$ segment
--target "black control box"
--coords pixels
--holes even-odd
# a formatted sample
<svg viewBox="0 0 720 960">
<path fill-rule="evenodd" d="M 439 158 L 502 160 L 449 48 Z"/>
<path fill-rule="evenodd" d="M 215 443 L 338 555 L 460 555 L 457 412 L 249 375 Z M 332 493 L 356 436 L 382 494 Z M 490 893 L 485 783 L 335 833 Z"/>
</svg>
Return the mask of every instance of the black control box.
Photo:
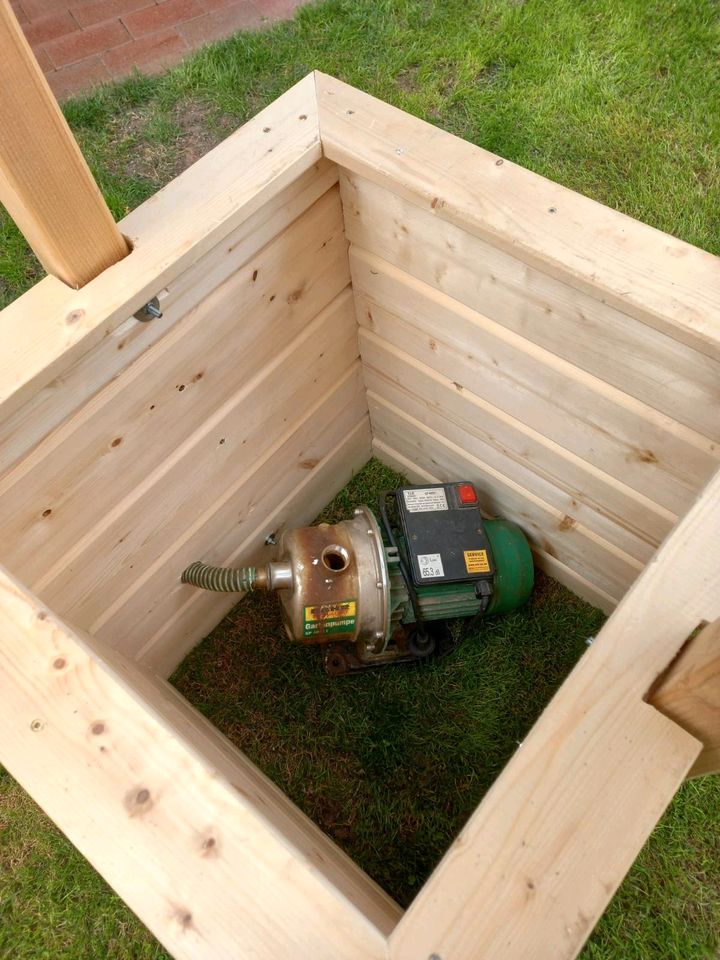
<svg viewBox="0 0 720 960">
<path fill-rule="evenodd" d="M 493 558 L 482 520 L 476 491 L 473 483 L 463 481 L 453 483 L 403 487 L 396 491 L 398 511 L 407 549 L 414 584 L 418 587 L 447 582 L 492 580 L 494 575 Z"/>
</svg>

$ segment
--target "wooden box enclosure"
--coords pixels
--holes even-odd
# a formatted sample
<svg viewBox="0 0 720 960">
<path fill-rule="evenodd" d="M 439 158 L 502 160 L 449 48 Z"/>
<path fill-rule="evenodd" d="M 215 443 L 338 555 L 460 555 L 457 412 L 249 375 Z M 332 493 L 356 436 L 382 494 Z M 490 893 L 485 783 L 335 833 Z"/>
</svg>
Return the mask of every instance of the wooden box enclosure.
<svg viewBox="0 0 720 960">
<path fill-rule="evenodd" d="M 720 617 L 720 478 L 720 339 L 717 259 L 438 130 L 327 76 L 312 74 L 121 222 L 133 251 L 77 291 L 51 275 L 0 314 L 2 589 L 0 599 L 0 759 L 176 957 L 449 960 L 575 956 L 686 773 L 717 767 L 717 753 L 647 701 L 648 691 L 699 623 Z M 285 524 L 306 523 L 372 454 L 418 480 L 469 478 L 478 482 L 486 512 L 512 517 L 526 529 L 540 567 L 608 612 L 619 606 L 403 917 L 399 908 L 163 680 L 237 599 L 181 586 L 178 574 L 193 559 L 236 565 L 268 556 L 265 538 Z M 158 295 L 163 317 L 141 324 L 132 314 Z"/>
</svg>

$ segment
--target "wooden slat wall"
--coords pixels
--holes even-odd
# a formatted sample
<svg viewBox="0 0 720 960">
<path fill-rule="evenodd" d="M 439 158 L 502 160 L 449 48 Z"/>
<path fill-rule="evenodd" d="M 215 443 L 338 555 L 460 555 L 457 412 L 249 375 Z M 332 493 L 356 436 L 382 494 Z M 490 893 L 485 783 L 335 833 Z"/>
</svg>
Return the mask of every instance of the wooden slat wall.
<svg viewBox="0 0 720 960">
<path fill-rule="evenodd" d="M 237 597 L 205 596 L 179 584 L 180 572 L 194 559 L 238 562 L 261 555 L 265 537 L 286 519 L 311 516 L 370 454 L 369 421 L 358 356 L 358 342 L 336 169 L 322 161 L 280 193 L 271 206 L 241 226 L 165 290 L 162 320 L 120 328 L 13 415 L 4 434 L 3 451 L 16 459 L 0 478 L 4 563 L 57 612 L 132 656 L 151 658 L 153 668 L 167 674 Z"/>
<path fill-rule="evenodd" d="M 315 73 L 319 127 L 324 157 L 422 207 L 440 223 L 456 224 L 468 234 L 489 243 L 491 251 L 500 250 L 547 275 L 630 316 L 705 355 L 720 361 L 720 332 L 718 325 L 720 261 L 713 255 L 577 193 L 412 116 L 327 75 Z"/>
<path fill-rule="evenodd" d="M 286 228 L 338 180 L 337 167 L 325 160 L 319 160 L 233 230 L 188 268 L 181 268 L 158 293 L 163 316 L 148 323 L 138 323 L 131 315 L 126 321 L 107 333 L 100 343 L 36 393 L 17 412 L 7 415 L 5 403 L 0 408 L 0 463 L 3 471 L 30 450 L 70 415 L 169 331 L 189 311 L 194 308 L 235 270 L 240 268 L 267 243 Z M 37 287 L 24 296 L 29 297 Z"/>
<path fill-rule="evenodd" d="M 72 364 L 112 333 L 146 303 L 261 210 L 322 158 L 313 78 L 310 74 L 132 212 L 117 225 L 132 244 L 132 253 L 76 292 L 54 277 L 46 277 L 0 313 L 0 403 L 4 415 L 18 409 L 55 378 L 63 376 Z"/>
<path fill-rule="evenodd" d="M 685 513 L 720 461 L 720 363 L 712 357 L 531 266 L 407 198 L 345 170 L 340 177 L 363 361 L 376 453 L 396 465 L 404 460 L 429 476 L 447 480 L 463 475 L 479 482 L 487 512 L 511 516 L 525 527 L 540 564 L 573 587 L 579 582 L 608 608 L 620 599 L 679 516 Z"/>
</svg>

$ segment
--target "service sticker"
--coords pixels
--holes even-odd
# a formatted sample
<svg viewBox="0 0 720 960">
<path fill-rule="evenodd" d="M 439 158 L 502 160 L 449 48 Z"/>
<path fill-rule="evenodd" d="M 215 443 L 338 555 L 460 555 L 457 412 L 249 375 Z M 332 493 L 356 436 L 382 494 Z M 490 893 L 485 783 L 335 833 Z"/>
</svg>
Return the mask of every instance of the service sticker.
<svg viewBox="0 0 720 960">
<path fill-rule="evenodd" d="M 418 559 L 420 574 L 421 578 L 426 579 L 444 577 L 444 571 L 441 554 L 435 553 L 433 554 L 418 555 Z"/>
<path fill-rule="evenodd" d="M 356 615 L 357 603 L 355 599 L 314 605 L 304 606 L 304 637 L 323 635 L 353 633 L 356 625 Z"/>
<path fill-rule="evenodd" d="M 487 550 L 482 549 L 480 550 L 474 550 L 464 551 L 465 564 L 467 572 L 471 574 L 486 573 L 490 573 L 490 566 L 488 558 Z"/>
</svg>

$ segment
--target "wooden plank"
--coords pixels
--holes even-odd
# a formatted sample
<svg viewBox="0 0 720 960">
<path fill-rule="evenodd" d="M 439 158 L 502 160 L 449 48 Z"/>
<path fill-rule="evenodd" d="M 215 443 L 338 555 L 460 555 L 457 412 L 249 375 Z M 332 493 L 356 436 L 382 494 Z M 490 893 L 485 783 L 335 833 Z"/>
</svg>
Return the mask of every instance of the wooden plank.
<svg viewBox="0 0 720 960">
<path fill-rule="evenodd" d="M 411 960 L 436 953 L 447 960 L 532 958 L 536 960 L 564 960 L 576 955 L 702 747 L 698 740 L 642 700 L 662 665 L 674 657 L 697 622 L 720 615 L 720 477 L 718 473 L 630 590 L 522 744 L 392 934 L 392 960 Z"/>
<path fill-rule="evenodd" d="M 0 199 L 47 271 L 72 288 L 82 287 L 108 267 L 128 256 L 127 242 L 117 227 L 15 16 L 8 0 L 0 0 L 0 130 Z"/>
<path fill-rule="evenodd" d="M 617 600 L 544 551 L 534 548 L 533 553 L 535 566 L 565 586 L 578 596 L 609 615 L 617 605 Z M 380 440 L 373 439 L 373 453 L 380 461 L 398 471 L 412 481 L 419 483 L 432 483 L 441 482 L 439 478 L 425 470 L 419 468 L 415 462 L 403 456 Z"/>
<path fill-rule="evenodd" d="M 634 398 L 716 442 L 720 440 L 720 362 L 713 359 L 538 270 L 452 224 L 439 222 L 433 213 L 365 179 L 344 173 L 341 179 L 347 233 L 354 242 L 442 290 L 500 324 Z"/>
<path fill-rule="evenodd" d="M 568 456 L 564 450 L 486 402 L 466 388 L 458 391 L 456 383 L 390 345 L 365 328 L 359 338 L 367 388 L 417 420 L 432 425 L 441 422 L 446 436 L 513 480 L 530 489 L 564 513 L 568 522 L 580 522 L 639 561 L 647 562 L 657 545 L 642 526 L 645 504 L 634 499 L 631 491 L 579 458 Z"/>
<path fill-rule="evenodd" d="M 279 530 L 311 523 L 333 494 L 339 491 L 367 461 L 371 454 L 371 432 L 367 414 L 325 454 L 311 471 L 304 469 L 304 476 L 297 476 L 295 469 L 290 473 L 295 482 L 288 485 L 285 498 L 277 504 L 270 496 L 257 492 L 258 512 L 261 506 L 268 511 L 252 532 L 241 539 L 226 529 L 223 537 L 216 540 L 213 551 L 219 562 L 228 565 L 265 562 L 273 555 L 264 542 L 268 529 Z M 138 627 L 147 640 L 135 656 L 142 665 L 163 676 L 169 676 L 197 642 L 201 639 L 221 620 L 237 601 L 237 596 L 210 595 L 202 590 L 179 597 L 177 582 L 168 603 L 156 608 Z M 266 492 L 268 488 L 267 473 L 263 470 Z M 318 443 L 318 452 L 323 454 L 325 445 Z M 337 439 L 334 428 L 327 439 Z M 184 554 L 191 555 L 191 550 L 185 548 Z M 284 460 L 278 459 L 279 466 L 284 466 Z"/>
<path fill-rule="evenodd" d="M 466 448 L 448 439 L 449 426 L 441 418 L 420 422 L 371 392 L 367 395 L 374 437 L 447 482 L 466 477 L 477 485 L 481 507 L 486 516 L 502 516 L 513 520 L 520 525 L 532 546 L 550 554 L 613 597 L 620 597 L 641 571 L 643 565 L 578 522 L 572 522 L 559 510 L 489 465 Z"/>
<path fill-rule="evenodd" d="M 190 445 L 196 429 L 206 435 L 258 377 L 262 380 L 264 367 L 278 362 L 278 342 L 290 343 L 299 334 L 307 340 L 306 326 L 350 281 L 337 190 L 331 191 L 205 300 L 164 337 L 1 479 L 0 492 L 7 546 L 6 564 L 40 593 L 57 573 L 67 568 L 95 536 L 95 531 L 112 521 Z"/>
<path fill-rule="evenodd" d="M 566 587 L 573 593 L 607 615 L 611 614 L 621 599 L 612 596 L 573 569 L 539 548 L 536 547 L 532 549 L 535 566 Z"/>
<path fill-rule="evenodd" d="M 149 300 L 321 158 L 313 77 L 309 75 L 124 219 L 119 226 L 134 246 L 131 253 L 79 291 L 71 291 L 52 278 L 39 283 L 0 314 L 0 341 L 7 345 L 0 360 L 0 400 L 6 416 L 65 370 Z"/>
<path fill-rule="evenodd" d="M 207 426 L 187 438 L 174 457 L 168 459 L 86 536 L 43 581 L 43 599 L 80 626 L 100 635 L 106 622 L 116 619 L 121 608 L 126 610 L 117 638 L 126 653 L 142 642 L 138 629 L 128 630 L 127 608 L 147 616 L 149 610 L 169 599 L 186 564 L 176 556 L 193 533 L 197 532 L 223 507 L 225 522 L 239 536 L 247 519 L 257 524 L 256 507 L 244 496 L 242 482 L 260 468 L 286 440 L 318 416 L 317 405 L 342 382 L 358 355 L 349 292 L 308 326 L 307 336 L 291 345 L 250 389 L 240 391 Z M 353 425 L 366 411 L 366 401 L 352 389 Z M 214 548 L 214 542 L 201 540 L 203 552 Z M 341 393 L 339 411 L 350 400 Z"/>
<path fill-rule="evenodd" d="M 4 573 L 0 577 L 0 717 L 3 730 L 0 760 L 174 956 L 194 960 L 235 956 L 239 948 L 259 960 L 301 956 L 338 960 L 382 959 L 386 954 L 385 937 L 401 912 L 383 892 L 242 755 L 168 687 L 149 678 L 99 642 L 77 634 Z"/>
<path fill-rule="evenodd" d="M 703 749 L 690 771 L 689 776 L 720 772 L 720 619 L 708 624 L 685 644 L 666 672 L 659 677 L 649 695 L 648 702 L 697 738 L 703 745 Z"/>
<path fill-rule="evenodd" d="M 344 167 L 430 210 L 439 224 L 450 222 L 551 275 L 717 360 L 720 356 L 720 261 L 712 255 L 606 207 L 434 127 L 324 74 L 316 73 L 319 119 L 324 155 Z"/>
<path fill-rule="evenodd" d="M 321 159 L 292 182 L 184 272 L 171 281 L 159 294 L 163 316 L 147 324 L 130 317 L 57 378 L 39 391 L 15 413 L 3 420 L 0 435 L 0 474 L 4 472 L 126 368 L 142 353 L 160 339 L 234 272 L 242 267 L 268 243 L 291 224 L 337 182 L 337 166 Z"/>
<path fill-rule="evenodd" d="M 717 451 L 710 451 L 704 439 L 698 446 L 683 428 L 564 361 L 396 269 L 379 258 L 352 247 L 351 267 L 358 306 L 358 321 L 395 346 L 496 407 L 599 470 L 635 493 L 636 510 L 628 506 L 627 521 L 638 529 L 645 528 L 656 542 L 665 534 L 677 516 L 689 507 L 702 481 L 717 466 Z"/>
</svg>

